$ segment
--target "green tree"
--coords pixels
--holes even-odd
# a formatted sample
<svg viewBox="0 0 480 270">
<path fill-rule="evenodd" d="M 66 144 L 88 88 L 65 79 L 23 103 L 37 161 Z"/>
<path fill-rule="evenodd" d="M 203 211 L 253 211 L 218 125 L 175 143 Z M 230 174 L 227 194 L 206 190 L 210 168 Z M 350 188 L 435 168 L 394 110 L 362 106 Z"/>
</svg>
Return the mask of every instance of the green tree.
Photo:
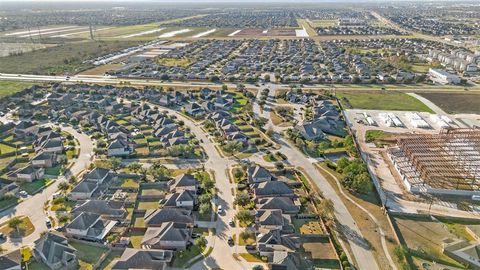
<svg viewBox="0 0 480 270">
<path fill-rule="evenodd" d="M 207 242 L 204 236 L 202 236 L 194 240 L 195 247 L 196 246 L 202 249 L 202 250 L 205 249 Z"/>
<path fill-rule="evenodd" d="M 8 226 L 13 229 L 15 229 L 17 233 L 19 233 L 19 229 L 21 224 L 23 223 L 21 219 L 19 217 L 15 217 L 11 219 L 8 222 Z"/>
<path fill-rule="evenodd" d="M 208 213 L 211 209 L 211 207 L 210 203 L 201 203 L 199 207 L 199 213 L 203 215 L 204 214 Z"/>
<path fill-rule="evenodd" d="M 134 162 L 132 163 L 131 163 L 127 165 L 127 169 L 135 173 L 138 173 L 141 168 L 142 168 L 141 164 L 137 163 L 139 162 Z"/>
<path fill-rule="evenodd" d="M 59 183 L 58 187 L 61 192 L 63 193 L 67 192 L 67 191 L 70 187 L 70 186 L 66 181 L 62 181 L 64 182 Z"/>
<path fill-rule="evenodd" d="M 362 172 L 362 173 L 355 175 L 351 188 L 357 192 L 365 194 L 371 191 L 373 187 L 372 182 L 368 173 L 369 172 Z"/>
<path fill-rule="evenodd" d="M 250 211 L 246 210 L 242 210 L 238 211 L 235 217 L 236 217 L 236 219 L 245 224 L 248 225 L 254 222 L 255 217 L 254 216 Z"/>
<path fill-rule="evenodd" d="M 334 206 L 333 202 L 329 199 L 322 199 L 318 205 L 320 216 L 325 219 L 333 219 L 334 207 Z"/>
<path fill-rule="evenodd" d="M 113 157 L 108 160 L 109 165 L 114 172 L 115 172 L 122 167 L 122 162 L 121 158 L 115 157 Z"/>
<path fill-rule="evenodd" d="M 237 205 L 244 206 L 248 205 L 251 201 L 250 196 L 246 193 L 242 192 L 238 192 L 236 196 L 234 202 Z"/>
</svg>

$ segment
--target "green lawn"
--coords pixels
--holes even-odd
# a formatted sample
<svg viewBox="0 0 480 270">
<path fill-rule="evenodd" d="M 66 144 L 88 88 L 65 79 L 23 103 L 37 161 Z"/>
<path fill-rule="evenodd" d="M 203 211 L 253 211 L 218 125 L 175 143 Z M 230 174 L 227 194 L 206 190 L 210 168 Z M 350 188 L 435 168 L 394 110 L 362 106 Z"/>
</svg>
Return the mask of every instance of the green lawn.
<svg viewBox="0 0 480 270">
<path fill-rule="evenodd" d="M 32 262 L 28 264 L 28 269 L 43 270 L 50 270 L 50 269 L 47 265 L 42 262 L 38 262 L 34 261 L 36 262 Z"/>
<path fill-rule="evenodd" d="M 125 178 L 127 179 L 122 179 L 122 183 L 121 186 L 123 188 L 138 188 L 139 186 L 139 182 L 135 180 L 130 178 Z"/>
<path fill-rule="evenodd" d="M 33 85 L 34 84 L 29 82 L 9 81 L 0 81 L 0 97 L 2 97 L 10 95 L 20 91 Z"/>
<path fill-rule="evenodd" d="M 52 175 L 56 176 L 60 175 L 61 165 L 57 165 L 57 166 L 49 168 L 46 168 L 45 170 L 45 174 L 48 175 Z"/>
<path fill-rule="evenodd" d="M 392 92 L 387 90 L 383 93 L 377 93 L 362 91 L 340 93 L 336 95 L 342 100 L 342 102 L 345 108 L 348 108 L 347 104 L 349 103 L 354 109 L 383 110 L 415 111 L 425 112 L 429 112 L 433 113 L 433 111 L 420 101 L 413 97 L 401 92 Z M 348 102 L 342 99 L 347 98 Z"/>
<path fill-rule="evenodd" d="M 77 256 L 80 260 L 85 262 L 89 264 L 93 264 L 97 262 L 103 254 L 107 252 L 107 248 L 103 248 L 95 246 L 77 242 L 71 241 L 70 243 L 76 250 L 77 248 Z"/>
<path fill-rule="evenodd" d="M 19 188 L 25 191 L 29 194 L 32 195 L 39 191 L 40 189 L 41 188 L 48 185 L 54 181 L 56 181 L 52 179 L 39 179 L 41 180 L 37 180 L 30 182 L 29 182 L 22 183 Z"/>
<path fill-rule="evenodd" d="M 99 266 L 98 269 L 105 270 L 110 270 L 112 269 L 110 264 L 116 259 L 120 258 L 123 252 L 124 251 L 113 251 L 109 253 L 109 254 Z"/>
<path fill-rule="evenodd" d="M 16 204 L 17 204 L 19 199 L 17 197 L 14 197 L 10 198 L 2 198 L 0 201 L 0 209 L 2 209 L 10 207 Z"/>
<path fill-rule="evenodd" d="M 157 201 L 153 201 L 155 202 L 139 202 L 137 208 L 138 209 L 158 209 L 159 207 L 159 202 Z"/>
<path fill-rule="evenodd" d="M 15 148 L 5 144 L 1 143 L 0 144 L 0 154 L 5 154 L 15 152 Z M 0 88 L 0 97 L 2 90 L 0 86 Z"/>
<path fill-rule="evenodd" d="M 141 248 L 141 242 L 143 238 L 144 234 L 144 232 L 134 231 L 130 231 L 128 235 L 130 238 L 130 243 L 133 248 Z"/>
<path fill-rule="evenodd" d="M 202 250 L 198 246 L 192 245 L 190 248 L 184 251 L 181 251 L 177 252 L 175 259 L 173 263 L 173 267 L 177 267 L 180 268 L 184 266 L 186 262 L 200 254 L 201 254 Z"/>
</svg>

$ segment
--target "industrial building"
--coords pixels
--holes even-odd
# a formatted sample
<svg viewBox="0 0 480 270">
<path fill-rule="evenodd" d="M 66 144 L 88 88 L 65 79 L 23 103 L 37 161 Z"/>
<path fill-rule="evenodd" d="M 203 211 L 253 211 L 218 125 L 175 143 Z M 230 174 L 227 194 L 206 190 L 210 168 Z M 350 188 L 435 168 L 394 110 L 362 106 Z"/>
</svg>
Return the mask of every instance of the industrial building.
<svg viewBox="0 0 480 270">
<path fill-rule="evenodd" d="M 443 84 L 459 84 L 461 80 L 458 76 L 447 72 L 443 70 L 435 69 L 430 69 L 428 74 L 430 79 L 434 82 L 436 83 Z"/>
<path fill-rule="evenodd" d="M 388 151 L 389 156 L 408 190 L 414 193 L 427 193 L 443 195 L 452 195 L 465 196 L 480 195 L 480 129 L 465 129 L 444 129 L 437 134 L 410 134 L 404 135 L 397 140 L 397 145 Z"/>
</svg>

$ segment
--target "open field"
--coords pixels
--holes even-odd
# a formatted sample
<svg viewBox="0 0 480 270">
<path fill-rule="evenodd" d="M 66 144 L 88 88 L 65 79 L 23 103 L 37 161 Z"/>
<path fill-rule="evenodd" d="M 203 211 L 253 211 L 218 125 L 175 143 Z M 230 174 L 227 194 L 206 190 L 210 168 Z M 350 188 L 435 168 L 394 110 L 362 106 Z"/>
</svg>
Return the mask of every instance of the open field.
<svg viewBox="0 0 480 270">
<path fill-rule="evenodd" d="M 49 74 L 77 73 L 92 67 L 92 64 L 84 63 L 82 61 L 93 58 L 139 44 L 137 42 L 129 41 L 89 41 L 85 42 L 65 44 L 54 47 L 38 50 L 19 55 L 3 57 L 0 66 L 0 72 L 7 73 Z"/>
<path fill-rule="evenodd" d="M 452 114 L 463 113 L 467 113 L 480 114 L 480 94 L 464 93 L 417 93 L 426 98 L 438 106 L 446 112 Z"/>
<path fill-rule="evenodd" d="M 426 218 L 418 217 L 395 217 L 394 220 L 401 234 L 401 236 L 407 244 L 408 248 L 421 257 L 431 258 L 441 263 L 447 263 L 459 267 L 460 265 L 455 261 L 442 253 L 442 240 L 446 238 L 457 239 L 456 235 L 450 232 L 443 223 Z"/>
<path fill-rule="evenodd" d="M 120 68 L 123 65 L 119 64 L 106 64 L 104 65 L 98 66 L 91 69 L 86 70 L 80 73 L 82 75 L 104 75 L 106 72 Z"/>
<path fill-rule="evenodd" d="M 10 95 L 23 90 L 24 89 L 32 86 L 34 84 L 29 82 L 9 81 L 0 81 L 0 97 L 2 97 Z"/>
<path fill-rule="evenodd" d="M 337 94 L 345 108 L 347 108 L 377 110 L 396 110 L 409 111 L 432 112 L 430 108 L 429 108 L 419 100 L 404 93 L 387 91 L 384 92 L 350 91 L 348 92 L 344 92 Z"/>
<path fill-rule="evenodd" d="M 9 56 L 9 55 L 23 53 L 48 47 L 54 46 L 56 45 L 50 44 L 26 43 L 9 43 L 1 42 L 0 45 L 0 57 Z"/>
</svg>

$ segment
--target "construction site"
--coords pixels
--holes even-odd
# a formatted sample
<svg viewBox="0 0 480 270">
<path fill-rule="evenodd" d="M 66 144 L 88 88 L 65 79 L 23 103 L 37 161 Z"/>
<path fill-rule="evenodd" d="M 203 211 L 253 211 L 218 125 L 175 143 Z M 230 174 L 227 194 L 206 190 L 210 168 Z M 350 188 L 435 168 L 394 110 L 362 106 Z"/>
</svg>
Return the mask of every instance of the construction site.
<svg viewBox="0 0 480 270">
<path fill-rule="evenodd" d="M 456 129 L 442 129 L 438 134 L 406 134 L 399 137 L 395 146 L 388 149 L 387 153 L 396 169 L 401 177 L 406 189 L 413 193 L 438 195 L 469 196 L 474 199 L 473 195 L 480 195 L 480 129 L 476 128 L 458 128 Z"/>
</svg>

